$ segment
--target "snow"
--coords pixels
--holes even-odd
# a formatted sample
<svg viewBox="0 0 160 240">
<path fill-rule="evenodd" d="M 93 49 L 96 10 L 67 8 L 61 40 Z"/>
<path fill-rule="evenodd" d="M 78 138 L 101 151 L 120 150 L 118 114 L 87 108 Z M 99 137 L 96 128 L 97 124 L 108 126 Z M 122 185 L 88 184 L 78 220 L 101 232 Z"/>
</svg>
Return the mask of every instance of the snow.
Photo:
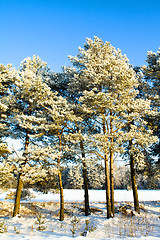
<svg viewBox="0 0 160 240">
<path fill-rule="evenodd" d="M 160 200 L 160 190 L 138 190 L 139 201 L 156 201 Z M 64 189 L 64 197 L 65 201 L 84 201 L 84 192 L 83 190 L 75 189 Z M 31 190 L 35 197 L 32 201 L 42 202 L 43 201 L 49 202 L 50 201 L 59 201 L 59 194 L 54 194 L 50 192 L 47 194 L 43 194 L 39 192 L 35 192 Z M 115 201 L 121 202 L 124 201 L 133 201 L 133 195 L 132 191 L 122 190 L 115 190 Z M 89 190 L 89 198 L 90 202 L 104 202 L 106 197 L 105 192 L 105 190 Z M 0 201 L 2 201 L 5 199 L 6 195 L 9 192 L 4 192 L 0 194 Z"/>
<path fill-rule="evenodd" d="M 121 239 L 157 240 L 160 239 L 160 231 L 159 233 L 160 225 L 159 221 L 160 219 L 160 190 L 138 190 L 141 210 L 140 214 L 136 214 L 133 209 L 133 198 L 132 191 L 120 190 L 115 190 L 115 202 L 116 209 L 120 209 L 120 207 L 127 204 L 132 207 L 128 212 L 132 210 L 135 215 L 132 217 L 124 215 L 119 211 L 115 213 L 115 217 L 110 219 L 106 218 L 105 190 L 89 190 L 90 202 L 90 207 L 94 210 L 90 216 L 85 217 L 82 211 L 83 206 L 84 190 L 75 190 L 65 189 L 64 192 L 66 214 L 65 215 L 65 219 L 62 223 L 58 220 L 59 204 L 59 194 L 55 194 L 51 193 L 45 194 L 34 192 L 35 198 L 30 201 L 22 201 L 21 206 L 21 216 L 11 217 L 11 213 L 13 209 L 13 201 L 4 200 L 6 195 L 5 191 L 0 193 L 0 222 L 3 220 L 7 228 L 7 233 L 0 233 L 0 240 L 45 240 L 43 239 L 52 240 L 56 239 L 63 240 L 98 240 Z M 42 213 L 42 218 L 45 223 L 43 224 L 46 228 L 42 231 L 37 230 L 38 225 L 36 223 L 38 211 Z M 71 220 L 76 216 L 79 222 L 76 226 L 75 236 L 73 238 L 71 230 L 73 227 Z M 84 232 L 87 227 L 86 237 L 80 235 L 85 235 Z M 31 213 L 34 208 L 33 215 Z"/>
</svg>

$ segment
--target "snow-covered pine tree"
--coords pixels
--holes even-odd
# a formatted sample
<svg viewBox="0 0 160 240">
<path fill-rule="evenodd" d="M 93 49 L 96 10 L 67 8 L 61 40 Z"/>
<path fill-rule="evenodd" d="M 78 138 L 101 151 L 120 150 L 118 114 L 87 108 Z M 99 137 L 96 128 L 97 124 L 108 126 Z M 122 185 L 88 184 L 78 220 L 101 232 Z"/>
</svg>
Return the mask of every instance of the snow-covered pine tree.
<svg viewBox="0 0 160 240">
<path fill-rule="evenodd" d="M 76 117 L 74 113 L 72 110 L 72 105 L 67 102 L 67 100 L 53 92 L 52 91 L 46 100 L 45 98 L 39 102 L 39 107 L 40 105 L 41 109 L 40 115 L 41 113 L 44 119 L 45 117 L 45 128 L 44 126 L 45 136 L 47 137 L 49 144 L 50 147 L 52 147 L 52 152 L 54 153 L 54 157 L 49 157 L 50 160 L 48 162 L 57 166 L 58 178 L 59 178 L 60 200 L 60 221 L 64 221 L 64 196 L 63 191 L 62 174 L 61 174 L 63 162 L 67 162 L 69 159 L 69 161 L 75 156 L 72 156 L 72 144 L 70 144 L 70 136 L 68 136 L 68 129 L 70 129 L 72 125 L 72 122 L 80 121 L 80 119 Z"/>
<path fill-rule="evenodd" d="M 139 124 L 139 130 L 143 128 L 141 114 L 146 114 L 149 108 L 149 102 L 140 99 L 136 100 L 135 99 L 138 93 L 136 89 L 138 86 L 138 80 L 133 69 L 132 69 L 126 56 L 121 54 L 121 50 L 117 50 L 108 42 L 104 42 L 96 36 L 93 40 L 89 38 L 83 48 L 79 48 L 79 54 L 75 57 L 70 57 L 73 64 L 77 67 L 79 71 L 77 75 L 75 75 L 74 82 L 75 86 L 86 85 L 86 89 L 80 98 L 83 108 L 86 112 L 86 113 L 96 117 L 93 118 L 97 126 L 100 130 L 100 133 L 93 135 L 93 143 L 98 146 L 97 155 L 101 156 L 104 160 L 105 164 L 106 188 L 107 214 L 107 218 L 114 214 L 114 191 L 113 168 L 113 157 L 115 152 L 123 152 L 122 142 L 123 144 L 126 140 L 126 136 L 128 136 L 128 141 L 134 142 L 136 137 L 136 132 L 132 131 L 132 138 L 130 134 L 133 127 L 132 120 L 136 120 Z M 145 136 L 143 130 L 142 139 L 146 141 L 144 145 L 148 142 L 147 137 L 152 141 L 153 139 L 146 130 Z M 130 126 L 130 131 L 128 128 L 129 134 L 124 133 L 123 128 L 129 124 Z M 109 172 L 108 159 L 110 158 L 110 175 Z M 130 151 L 130 158 L 133 158 L 133 156 Z M 138 106 L 139 106 L 140 111 L 136 111 Z M 129 163 L 133 163 L 131 159 Z M 126 122 L 126 116 L 128 117 Z"/>
<path fill-rule="evenodd" d="M 89 120 L 88 116 L 83 114 L 83 110 L 79 104 L 78 103 L 78 99 L 81 95 L 85 88 L 84 89 L 85 86 L 80 85 L 76 86 L 74 83 L 74 78 L 76 73 L 77 75 L 77 70 L 69 67 L 67 68 L 63 67 L 63 73 L 57 73 L 59 74 L 51 73 L 49 74 L 47 80 L 48 78 L 48 83 L 52 90 L 54 91 L 56 90 L 60 96 L 62 96 L 72 105 L 72 109 L 77 117 L 77 118 L 81 117 L 81 121 L 72 123 L 72 128 L 70 125 L 70 140 L 74 146 L 76 150 L 76 154 L 78 157 L 78 161 L 80 160 L 82 166 L 83 174 L 84 199 L 85 207 L 85 214 L 86 216 L 90 214 L 89 201 L 88 182 L 87 171 L 87 167 L 86 156 L 89 148 L 88 147 L 88 141 L 86 138 L 85 133 L 90 130 L 93 126 L 92 122 L 90 121 Z"/>
<path fill-rule="evenodd" d="M 17 139 L 21 139 L 23 147 L 23 154 L 17 158 L 17 162 L 19 165 L 18 181 L 15 202 L 14 208 L 13 215 L 14 216 L 18 214 L 20 210 L 20 198 L 23 186 L 22 178 L 23 172 L 23 167 L 28 163 L 27 154 L 28 148 L 31 143 L 35 142 L 35 139 L 43 135 L 42 127 L 45 123 L 45 119 L 36 116 L 39 111 L 37 107 L 39 102 L 42 98 L 48 94 L 49 89 L 45 83 L 43 83 L 42 71 L 44 71 L 46 67 L 46 63 L 44 63 L 38 56 L 33 56 L 33 58 L 27 58 L 23 61 L 22 61 L 20 69 L 18 69 L 16 77 L 16 81 L 14 83 L 12 102 L 13 102 L 12 107 L 12 137 Z M 32 126 L 34 122 L 34 127 Z"/>
<path fill-rule="evenodd" d="M 75 76 L 75 85 L 85 85 L 87 90 L 83 92 L 83 97 L 80 98 L 83 104 L 83 109 L 86 109 L 86 112 L 91 114 L 92 116 L 96 115 L 95 123 L 100 130 L 100 134 L 95 134 L 96 143 L 99 149 L 98 148 L 97 154 L 101 156 L 104 160 L 105 164 L 106 180 L 106 190 L 107 212 L 108 219 L 111 215 L 111 210 L 114 216 L 114 196 L 113 165 L 113 156 L 115 151 L 118 151 L 118 147 L 116 147 L 116 141 L 114 140 L 118 138 L 118 132 L 121 128 L 123 122 L 118 118 L 118 114 L 121 109 L 119 109 L 120 105 L 123 100 L 122 93 L 127 86 L 127 81 L 131 80 L 132 84 L 135 84 L 136 80 L 134 77 L 134 73 L 127 62 L 127 58 L 121 54 L 120 49 L 118 51 L 107 42 L 103 44 L 103 41 L 97 37 L 95 37 L 94 40 L 88 39 L 86 44 L 84 45 L 84 49 L 79 47 L 79 54 L 76 58 L 71 57 L 71 60 L 76 67 L 78 68 L 80 73 Z M 108 159 L 110 156 L 110 175 L 109 172 Z"/>
<path fill-rule="evenodd" d="M 127 166 L 123 164 L 124 165 L 119 165 L 115 163 L 114 164 L 114 173 L 115 185 L 115 189 L 127 189 L 127 190 L 131 188 L 130 170 L 128 164 L 127 165 Z"/>
<path fill-rule="evenodd" d="M 13 70 L 11 65 L 4 66 L 3 64 L 0 64 L 0 156 L 4 156 L 6 154 L 10 152 L 7 147 L 7 144 L 5 143 L 3 138 L 9 135 L 9 122 L 8 117 L 10 114 L 9 108 L 10 98 L 11 93 L 10 88 L 14 81 L 15 70 L 14 69 Z"/>
<path fill-rule="evenodd" d="M 82 189 L 83 183 L 83 181 L 81 169 L 79 165 L 75 165 L 74 167 L 74 165 L 70 167 L 68 174 L 68 180 L 71 187 L 71 188 L 76 189 Z"/>
<path fill-rule="evenodd" d="M 124 144 L 125 150 L 125 154 L 129 160 L 131 175 L 132 190 L 133 190 L 134 205 L 135 211 L 139 212 L 139 205 L 137 188 L 136 177 L 136 167 L 139 168 L 139 166 L 143 165 L 145 157 L 144 153 L 144 149 L 146 149 L 155 142 L 157 141 L 157 137 L 153 136 L 153 131 L 149 129 L 147 125 L 147 121 L 145 119 L 146 116 L 156 115 L 157 113 L 151 109 L 150 102 L 151 101 L 147 100 L 137 97 L 138 93 L 138 90 L 135 96 L 136 97 L 128 98 L 127 102 L 128 103 L 123 105 L 123 112 L 120 113 L 120 117 L 122 117 L 124 125 L 123 132 L 124 130 L 123 136 L 122 136 Z"/>
<path fill-rule="evenodd" d="M 88 171 L 89 187 L 92 189 L 102 189 L 103 185 L 104 187 L 105 180 L 104 167 L 102 166 L 103 165 L 96 162 L 95 163 L 91 162 L 93 163 L 90 162 L 88 167 Z"/>
<path fill-rule="evenodd" d="M 44 162 L 47 165 L 52 165 L 56 166 L 59 180 L 60 196 L 60 220 L 63 221 L 64 217 L 64 203 L 63 188 L 61 170 L 62 159 L 66 159 L 69 158 L 69 152 L 71 152 L 70 148 L 66 145 L 67 140 L 67 136 L 66 131 L 68 128 L 68 122 L 75 122 L 80 120 L 75 116 L 70 106 L 67 102 L 63 97 L 57 95 L 57 93 L 53 93 L 49 87 L 43 82 L 44 71 L 41 70 L 47 66 L 37 57 L 33 55 L 33 59 L 29 58 L 24 60 L 22 63 L 22 67 L 19 71 L 19 81 L 16 82 L 15 94 L 16 104 L 19 106 L 15 109 L 17 110 L 15 117 L 15 126 L 16 126 L 26 133 L 25 138 L 25 150 L 23 156 L 24 160 L 21 165 L 23 168 L 31 158 L 30 149 L 30 144 L 32 150 L 32 143 L 36 144 L 36 138 L 38 141 L 41 137 L 41 144 L 48 144 L 49 146 L 43 149 L 46 153 Z M 45 154 L 43 151 L 42 156 L 44 156 Z M 20 179 L 22 174 L 20 173 Z"/>
<path fill-rule="evenodd" d="M 10 177 L 13 182 L 13 177 L 17 176 L 20 172 L 22 173 L 21 178 L 24 188 L 33 188 L 40 191 L 44 193 L 48 192 L 51 189 L 57 189 L 57 170 L 55 166 L 51 166 L 48 162 L 48 156 L 50 153 L 50 157 L 54 158 L 51 148 L 44 146 L 38 146 L 34 146 L 30 144 L 28 147 L 26 152 L 27 156 L 22 156 L 24 155 L 24 151 L 18 151 L 17 154 L 10 155 L 7 160 L 7 163 L 3 166 L 2 171 L 4 175 L 2 179 L 3 181 L 1 182 L 5 182 L 6 176 Z M 25 161 L 23 160 L 27 160 L 25 165 L 20 165 Z"/>
<path fill-rule="evenodd" d="M 0 188 L 8 189 L 13 187 L 14 178 L 13 173 L 14 168 L 13 166 L 8 164 L 7 162 L 3 161 L 3 163 L 0 167 Z"/>
<path fill-rule="evenodd" d="M 147 120 L 149 128 L 153 129 L 154 134 L 158 137 L 158 141 L 153 145 L 151 147 L 147 156 L 146 163 L 146 168 L 145 168 L 148 178 L 148 184 L 150 188 L 152 188 L 156 187 L 156 183 L 159 177 L 160 155 L 160 86 L 160 47 L 157 52 L 148 51 L 147 56 L 147 66 L 144 65 L 141 69 L 143 73 L 145 84 L 147 84 L 147 88 L 143 88 L 143 93 L 145 97 L 151 100 L 151 105 L 152 109 L 156 109 L 157 111 L 157 115 L 151 116 L 145 119 Z"/>
</svg>

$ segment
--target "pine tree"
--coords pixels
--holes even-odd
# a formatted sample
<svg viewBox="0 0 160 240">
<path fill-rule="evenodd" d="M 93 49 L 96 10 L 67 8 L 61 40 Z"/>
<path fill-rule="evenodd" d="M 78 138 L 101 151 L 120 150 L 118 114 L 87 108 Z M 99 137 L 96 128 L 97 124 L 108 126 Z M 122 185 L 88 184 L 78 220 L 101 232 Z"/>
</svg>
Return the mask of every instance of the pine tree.
<svg viewBox="0 0 160 240">
<path fill-rule="evenodd" d="M 11 152 L 9 150 L 7 146 L 7 145 L 4 141 L 4 137 L 8 136 L 9 134 L 9 126 L 8 117 L 10 114 L 9 108 L 10 100 L 10 94 L 11 96 L 10 89 L 11 87 L 14 82 L 14 78 L 15 72 L 11 65 L 4 66 L 3 64 L 0 64 L 0 156 L 3 156 Z"/>
<path fill-rule="evenodd" d="M 84 85 L 88 91 L 84 91 L 83 94 L 84 96 L 79 99 L 83 102 L 83 108 L 92 115 L 96 114 L 96 122 L 97 128 L 100 128 L 100 134 L 96 134 L 95 137 L 98 148 L 97 154 L 101 156 L 104 160 L 105 164 L 106 188 L 107 214 L 108 219 L 111 215 L 111 210 L 114 216 L 114 196 L 113 165 L 113 158 L 114 152 L 118 150 L 115 139 L 119 138 L 118 137 L 118 132 L 121 128 L 122 124 L 121 120 L 119 121 L 118 117 L 118 113 L 122 110 L 121 106 L 123 103 L 124 96 L 122 97 L 125 88 L 126 88 L 129 81 L 133 84 L 132 85 L 136 83 L 136 79 L 134 77 L 134 73 L 127 62 L 127 58 L 121 54 L 120 50 L 116 51 L 108 42 L 104 43 L 102 40 L 95 36 L 94 40 L 87 39 L 87 44 L 85 44 L 84 49 L 79 48 L 79 54 L 76 58 L 71 57 L 71 60 L 76 67 L 79 68 L 79 75 L 77 74 L 75 78 L 75 86 Z M 110 174 L 109 171 L 109 157 L 110 159 Z M 126 97 L 129 91 L 125 93 Z"/>
<path fill-rule="evenodd" d="M 114 174 L 115 180 L 115 189 L 128 189 L 126 190 L 130 189 L 131 186 L 130 181 L 131 183 L 130 176 L 130 170 L 128 164 L 124 165 L 125 164 L 121 165 L 117 164 L 119 163 L 115 163 L 114 166 L 114 170 L 115 176 Z"/>
<path fill-rule="evenodd" d="M 77 87 L 74 83 L 74 77 L 77 72 L 74 68 L 67 67 L 69 68 L 63 68 L 63 73 L 58 74 L 52 73 L 50 73 L 48 77 L 47 76 L 49 86 L 51 87 L 52 91 L 56 91 L 60 94 L 58 95 L 62 96 L 72 105 L 72 109 L 77 118 L 81 118 L 79 122 L 77 120 L 73 123 L 72 121 L 72 127 L 71 125 L 69 129 L 70 135 L 70 140 L 75 147 L 76 151 L 76 155 L 79 156 L 79 160 L 81 160 L 83 175 L 84 198 L 85 208 L 85 214 L 86 216 L 90 214 L 89 199 L 88 185 L 87 166 L 86 158 L 87 154 L 87 147 L 88 143 L 84 136 L 87 131 L 92 128 L 92 122 L 90 122 L 88 117 L 83 115 L 83 111 L 79 104 L 78 105 L 78 100 L 77 100 L 82 93 L 84 89 L 84 86 L 78 85 Z"/>
<path fill-rule="evenodd" d="M 158 140 L 155 144 L 154 143 L 148 151 L 152 153 L 152 157 L 150 153 L 147 154 L 147 165 L 146 169 L 148 173 L 149 185 L 151 187 L 155 187 L 156 179 L 158 175 L 158 170 L 160 163 L 160 106 L 160 87 L 159 89 L 160 81 L 160 47 L 159 49 L 156 53 L 151 51 L 150 50 L 147 54 L 147 58 L 146 63 L 147 61 L 147 66 L 143 66 L 141 69 L 144 76 L 145 86 L 146 86 L 143 90 L 143 92 L 144 96 L 150 100 L 151 100 L 151 105 L 152 109 L 157 111 L 157 115 L 152 115 L 145 119 L 147 120 L 149 128 L 153 129 L 154 135 L 158 136 Z M 153 181 L 149 180 L 153 179 Z"/>
<path fill-rule="evenodd" d="M 64 196 L 63 192 L 62 173 L 62 164 L 70 159 L 72 155 L 72 145 L 68 142 L 70 142 L 70 137 L 68 134 L 68 129 L 72 123 L 73 122 L 79 121 L 72 110 L 72 109 L 69 103 L 62 97 L 53 92 L 51 92 L 47 99 L 43 99 L 43 100 L 39 102 L 39 106 L 43 107 L 42 108 L 42 115 L 46 120 L 45 127 L 44 125 L 45 136 L 48 138 L 49 146 L 52 147 L 52 151 L 54 156 L 52 157 L 48 154 L 50 160 L 50 164 L 54 164 L 56 166 L 58 175 L 59 182 L 60 196 L 60 221 L 64 221 Z"/>
<path fill-rule="evenodd" d="M 76 189 L 82 189 L 83 182 L 81 170 L 79 166 L 77 165 L 73 166 L 71 166 L 71 167 L 68 174 L 68 179 L 69 183 L 71 186 L 71 188 Z"/>
<path fill-rule="evenodd" d="M 17 182 L 17 188 L 15 202 L 14 207 L 13 216 L 15 216 L 19 213 L 20 209 L 20 199 L 23 186 L 22 176 L 23 174 L 23 167 L 29 162 L 27 158 L 27 153 L 30 143 L 35 141 L 34 138 L 39 137 L 44 133 L 39 131 L 43 128 L 38 128 L 46 122 L 41 117 L 37 116 L 39 111 L 37 107 L 39 101 L 43 98 L 43 94 L 47 94 L 48 90 L 47 86 L 43 83 L 42 72 L 46 67 L 46 63 L 42 62 L 40 58 L 34 55 L 33 58 L 28 58 L 21 62 L 21 68 L 17 72 L 15 84 L 13 91 L 12 118 L 12 128 L 13 130 L 12 137 L 20 138 L 23 144 L 23 152 L 22 156 L 18 157 L 19 166 L 19 170 Z M 33 123 L 37 126 L 33 128 Z"/>
<path fill-rule="evenodd" d="M 13 175 L 14 168 L 11 164 L 10 166 L 6 161 L 3 161 L 3 163 L 0 167 L 0 188 L 8 189 L 13 187 L 14 176 Z"/>
<path fill-rule="evenodd" d="M 41 153 L 43 163 L 41 164 L 48 166 L 52 165 L 56 166 L 59 181 L 60 195 L 60 220 L 63 221 L 64 217 L 64 204 L 63 185 L 62 180 L 61 169 L 62 159 L 66 159 L 68 157 L 70 150 L 66 143 L 67 139 L 66 131 L 68 122 L 77 121 L 67 102 L 63 97 L 59 96 L 55 93 L 51 92 L 51 90 L 46 84 L 43 79 L 44 74 L 43 67 L 45 71 L 46 64 L 41 61 L 38 57 L 34 56 L 33 55 L 33 59 L 29 58 L 24 60 L 22 63 L 22 67 L 19 71 L 19 81 L 17 81 L 15 91 L 15 103 L 16 107 L 15 122 L 15 129 L 19 129 L 25 133 L 24 144 L 24 153 L 22 156 L 25 160 L 21 163 L 21 167 L 23 167 L 31 161 L 34 162 L 33 158 L 34 154 L 32 144 L 37 144 L 36 139 L 41 142 L 44 147 L 42 147 L 42 153 L 40 149 L 41 146 L 38 148 Z M 20 191 L 17 187 L 17 193 L 19 193 L 15 201 L 16 203 L 18 197 L 18 211 L 16 207 L 14 215 L 19 212 L 19 204 L 20 200 L 19 196 L 21 192 L 22 184 L 18 180 L 18 186 L 21 186 Z M 22 180 L 22 174 L 20 171 L 19 179 Z M 49 147 L 45 147 L 46 144 Z"/>
<path fill-rule="evenodd" d="M 136 168 L 139 164 L 143 165 L 145 157 L 144 153 L 147 148 L 155 142 L 157 141 L 157 138 L 153 136 L 153 131 L 152 131 L 147 127 L 147 123 L 144 119 L 145 116 L 151 116 L 152 114 L 156 114 L 156 112 L 151 110 L 150 103 L 150 101 L 142 99 L 136 98 L 128 100 L 128 102 L 127 111 L 123 111 L 123 119 L 125 123 L 125 127 L 124 128 L 125 134 L 123 137 L 123 141 L 126 142 L 126 150 L 125 154 L 129 157 L 131 176 L 132 188 L 133 189 L 134 205 L 135 211 L 139 212 L 139 205 L 137 188 L 136 179 Z"/>
<path fill-rule="evenodd" d="M 150 110 L 149 101 L 141 100 L 136 101 L 138 82 L 134 71 L 130 65 L 127 58 L 121 54 L 121 50 L 116 50 L 109 42 L 103 43 L 103 41 L 96 36 L 94 40 L 88 39 L 83 48 L 79 48 L 79 54 L 75 57 L 70 57 L 74 65 L 78 68 L 78 73 L 74 76 L 75 83 L 74 81 L 75 86 L 84 85 L 86 90 L 83 92 L 83 96 L 79 99 L 85 112 L 91 116 L 100 132 L 101 133 L 93 135 L 93 144 L 98 147 L 96 154 L 102 157 L 105 163 L 106 188 L 107 218 L 114 214 L 114 191 L 113 168 L 113 157 L 115 152 L 123 152 L 123 144 L 126 140 L 126 136 L 128 136 L 129 148 L 132 149 L 135 141 L 137 129 L 142 131 L 141 135 L 145 133 L 143 126 L 144 122 L 142 118 L 142 114 L 146 114 Z M 132 120 L 136 120 L 140 127 L 135 128 L 132 132 L 133 127 Z M 146 131 L 146 135 L 142 137 L 147 142 L 150 133 Z M 129 151 L 130 163 L 132 163 L 133 157 L 132 151 Z M 125 127 L 128 132 L 125 137 L 123 130 Z M 110 159 L 110 173 L 109 170 L 109 157 Z M 138 111 L 138 105 L 141 111 Z M 133 135 L 131 137 L 131 130 Z M 133 170 L 133 164 L 131 164 Z M 143 145 L 142 142 L 139 144 Z"/>
<path fill-rule="evenodd" d="M 89 162 L 88 167 L 88 171 L 89 187 L 92 189 L 102 189 L 102 186 L 103 188 L 105 182 L 104 167 L 98 163 L 97 164 L 97 160 L 94 164 L 94 162 Z"/>
</svg>

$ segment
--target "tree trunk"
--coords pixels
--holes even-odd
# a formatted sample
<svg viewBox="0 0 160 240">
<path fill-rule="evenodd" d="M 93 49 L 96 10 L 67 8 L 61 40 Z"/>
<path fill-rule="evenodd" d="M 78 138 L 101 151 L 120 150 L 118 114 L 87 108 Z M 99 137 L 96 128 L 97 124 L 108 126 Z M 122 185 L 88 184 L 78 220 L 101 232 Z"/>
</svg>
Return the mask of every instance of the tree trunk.
<svg viewBox="0 0 160 240">
<path fill-rule="evenodd" d="M 59 184 L 60 192 L 60 219 L 58 220 L 63 221 L 64 219 L 64 196 L 63 189 L 62 178 L 60 166 L 60 159 L 61 161 L 60 156 L 57 161 L 58 171 Z M 62 133 L 57 134 L 59 135 L 59 140 L 60 152 L 62 148 L 62 140 L 61 142 Z"/>
<path fill-rule="evenodd" d="M 112 216 L 114 217 L 115 208 L 114 205 L 114 174 L 113 169 L 114 159 L 113 146 L 114 140 L 112 136 L 111 137 L 111 141 L 110 156 L 110 185 L 111 201 L 111 206 Z M 113 122 L 112 118 L 113 114 L 112 115 L 112 110 L 110 110 L 110 132 L 112 135 L 113 131 Z"/>
<path fill-rule="evenodd" d="M 138 194 L 136 180 L 134 165 L 134 158 L 132 154 L 130 154 L 130 166 L 131 176 L 132 188 L 133 192 L 134 204 L 134 208 L 137 213 L 140 213 L 139 209 L 139 205 Z M 132 140 L 130 140 L 129 143 L 129 148 L 131 148 L 132 144 Z"/>
<path fill-rule="evenodd" d="M 60 195 L 60 219 L 58 220 L 63 221 L 64 219 L 64 197 L 63 188 L 62 181 L 62 177 L 60 169 L 59 169 L 58 173 L 59 181 Z"/>
<path fill-rule="evenodd" d="M 110 183 L 109 172 L 108 159 L 106 154 L 105 156 L 105 175 L 106 191 L 106 196 L 107 212 L 107 218 L 110 218 L 111 216 L 111 206 L 110 191 Z"/>
<path fill-rule="evenodd" d="M 23 183 L 21 178 L 22 174 L 23 173 L 19 173 L 18 176 L 17 186 L 15 200 L 13 213 L 13 217 L 14 217 L 18 214 L 20 213 L 20 203 L 21 195 L 23 187 Z M 26 131 L 26 136 L 24 149 L 26 150 L 29 144 L 29 133 L 30 132 Z M 25 163 L 27 162 L 23 163 L 23 165 L 27 164 Z"/>
<path fill-rule="evenodd" d="M 106 154 L 105 155 L 104 157 L 105 161 L 105 178 L 106 192 L 106 196 L 107 212 L 107 218 L 110 218 L 111 216 L 111 206 L 110 191 L 110 180 L 109 173 L 108 158 Z M 105 136 L 106 132 L 106 125 L 104 116 L 102 120 L 103 124 L 103 133 Z"/>
<path fill-rule="evenodd" d="M 114 217 L 115 208 L 114 205 L 114 180 L 113 165 L 113 152 L 111 149 L 110 154 L 110 186 L 111 200 L 111 206 L 112 216 Z"/>
<path fill-rule="evenodd" d="M 19 173 L 18 178 L 17 187 L 15 199 L 13 214 L 13 218 L 14 217 L 18 214 L 20 213 L 20 202 L 23 185 L 23 181 L 22 183 L 21 176 L 23 174 Z"/>
<path fill-rule="evenodd" d="M 82 163 L 83 165 L 83 174 L 84 188 L 84 192 L 85 208 L 85 216 L 91 215 L 90 214 L 89 199 L 88 185 L 87 170 L 87 166 L 85 160 L 85 155 L 83 143 L 81 140 L 80 145 L 82 156 L 83 160 L 84 159 Z"/>
</svg>

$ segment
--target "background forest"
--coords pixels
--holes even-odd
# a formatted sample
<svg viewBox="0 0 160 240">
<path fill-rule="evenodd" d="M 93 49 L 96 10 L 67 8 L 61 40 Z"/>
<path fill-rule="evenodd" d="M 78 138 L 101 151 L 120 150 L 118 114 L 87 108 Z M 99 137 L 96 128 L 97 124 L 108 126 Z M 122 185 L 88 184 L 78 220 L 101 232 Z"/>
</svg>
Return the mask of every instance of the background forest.
<svg viewBox="0 0 160 240">
<path fill-rule="evenodd" d="M 139 213 L 137 186 L 141 189 L 158 189 L 160 185 L 159 171 L 160 157 L 160 147 L 159 143 L 160 131 L 160 117 L 159 112 L 160 92 L 159 88 L 160 74 L 160 49 L 156 52 L 147 52 L 146 66 L 140 67 L 131 66 L 126 56 L 116 49 L 108 42 L 103 42 L 98 36 L 93 39 L 87 38 L 83 48 L 79 48 L 79 54 L 75 57 L 69 56 L 72 67 L 64 67 L 62 73 L 51 72 L 46 63 L 37 56 L 29 57 L 23 60 L 18 70 L 9 65 L 0 64 L 0 157 L 1 161 L 0 170 L 0 186 L 7 188 L 17 188 L 13 216 L 19 213 L 22 188 L 32 188 L 46 192 L 51 189 L 60 189 L 60 220 L 64 220 L 64 201 L 63 188 L 84 188 L 85 194 L 85 215 L 90 215 L 88 189 L 106 189 L 107 218 L 114 216 L 114 188 L 133 190 L 135 210 Z M 14 146 L 7 145 L 11 139 L 18 140 L 22 149 L 17 150 Z"/>
</svg>

